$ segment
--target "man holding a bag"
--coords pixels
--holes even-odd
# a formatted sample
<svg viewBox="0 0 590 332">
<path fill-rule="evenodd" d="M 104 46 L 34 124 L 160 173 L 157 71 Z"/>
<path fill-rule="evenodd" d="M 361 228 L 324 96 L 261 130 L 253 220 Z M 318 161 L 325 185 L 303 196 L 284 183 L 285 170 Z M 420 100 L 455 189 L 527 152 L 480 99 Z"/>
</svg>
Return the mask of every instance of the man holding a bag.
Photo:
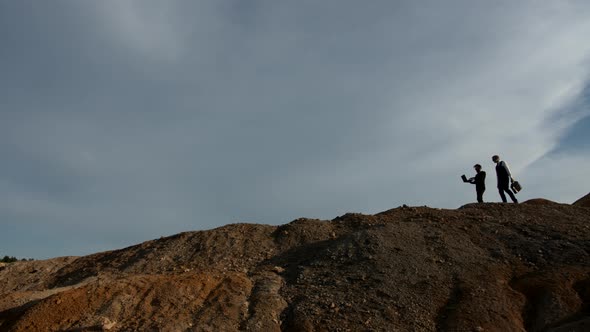
<svg viewBox="0 0 590 332">
<path fill-rule="evenodd" d="M 509 187 L 511 182 L 514 182 L 511 173 L 507 164 L 503 160 L 502 162 L 497 154 L 492 157 L 493 162 L 496 163 L 496 169 L 498 188 L 500 196 L 503 202 L 506 203 L 507 201 L 506 197 L 504 193 L 508 193 L 512 201 L 517 204 L 518 201 Z"/>
</svg>

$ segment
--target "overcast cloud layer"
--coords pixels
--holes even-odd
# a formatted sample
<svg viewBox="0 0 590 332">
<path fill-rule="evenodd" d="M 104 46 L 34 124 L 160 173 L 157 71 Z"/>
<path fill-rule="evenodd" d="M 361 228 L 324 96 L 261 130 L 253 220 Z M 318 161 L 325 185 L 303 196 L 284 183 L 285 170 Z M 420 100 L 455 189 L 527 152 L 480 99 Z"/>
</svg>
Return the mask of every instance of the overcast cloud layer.
<svg viewBox="0 0 590 332">
<path fill-rule="evenodd" d="M 587 143 L 590 138 L 590 3 L 586 1 L 349 1 L 337 0 L 309 1 L 56 1 L 0 1 L 0 222 L 0 255 L 42 258 L 63 255 L 79 255 L 116 248 L 183 231 L 206 229 L 234 222 L 281 224 L 301 216 L 330 219 L 347 212 L 374 213 L 404 204 L 454 208 L 475 200 L 474 188 L 459 181 L 460 174 L 472 175 L 472 164 L 480 162 L 488 173 L 486 201 L 498 201 L 491 155 L 501 154 L 525 188 L 519 200 L 539 197 L 569 203 L 590 192 L 590 154 Z"/>
</svg>

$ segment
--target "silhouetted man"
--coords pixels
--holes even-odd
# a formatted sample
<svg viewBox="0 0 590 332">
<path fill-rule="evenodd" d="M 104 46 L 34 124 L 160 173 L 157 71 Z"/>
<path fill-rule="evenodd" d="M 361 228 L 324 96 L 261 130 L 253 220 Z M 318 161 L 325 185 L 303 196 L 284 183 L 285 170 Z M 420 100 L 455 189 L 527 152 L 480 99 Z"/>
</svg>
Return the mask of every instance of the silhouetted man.
<svg viewBox="0 0 590 332">
<path fill-rule="evenodd" d="M 481 170 L 482 169 L 481 165 L 477 164 L 473 166 L 476 172 L 476 173 L 475 177 L 473 177 L 467 180 L 464 176 L 463 181 L 467 183 L 475 184 L 476 188 L 477 200 L 479 203 L 483 203 L 483 195 L 485 191 L 485 184 L 486 172 Z"/>
<path fill-rule="evenodd" d="M 509 188 L 510 182 L 514 182 L 510 171 L 507 164 L 503 160 L 502 162 L 497 154 L 492 157 L 493 162 L 496 163 L 496 169 L 498 188 L 501 199 L 504 203 L 508 202 L 504 193 L 507 192 L 514 203 L 518 203 L 518 202 L 512 191 Z"/>
</svg>

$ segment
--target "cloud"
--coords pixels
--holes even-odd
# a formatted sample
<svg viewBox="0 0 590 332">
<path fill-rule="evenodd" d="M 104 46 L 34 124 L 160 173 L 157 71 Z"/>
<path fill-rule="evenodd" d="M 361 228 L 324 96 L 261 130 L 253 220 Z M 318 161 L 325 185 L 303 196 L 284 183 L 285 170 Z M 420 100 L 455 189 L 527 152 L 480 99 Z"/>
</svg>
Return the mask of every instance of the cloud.
<svg viewBox="0 0 590 332">
<path fill-rule="evenodd" d="M 87 4 L 78 4 L 83 11 L 89 11 L 95 14 L 97 29 L 109 36 L 116 46 L 127 48 L 144 57 L 154 57 L 158 60 L 175 60 L 183 50 L 184 42 L 181 27 L 177 25 L 176 19 L 179 14 L 179 2 L 142 1 L 142 2 L 129 0 L 121 1 L 106 0 Z"/>
<path fill-rule="evenodd" d="M 590 45 L 584 41 L 590 33 L 590 6 L 580 0 L 551 3 L 501 1 L 483 5 L 464 1 L 422 3 L 379 1 L 361 5 L 355 1 L 301 1 L 284 4 L 272 1 L 214 1 L 186 2 L 102 1 L 90 3 L 62 2 L 60 9 L 35 17 L 34 23 L 47 29 L 33 29 L 23 16 L 7 17 L 3 40 L 23 39 L 6 53 L 1 70 L 17 80 L 0 82 L 3 107 L 1 123 L 2 152 L 8 161 L 2 167 L 2 216 L 23 231 L 12 237 L 26 236 L 25 224 L 59 229 L 52 246 L 53 254 L 76 254 L 130 244 L 148 238 L 239 221 L 280 224 L 300 216 L 328 218 L 350 211 L 373 213 L 406 203 L 452 208 L 474 200 L 473 188 L 465 186 L 458 177 L 480 162 L 489 173 L 487 201 L 495 200 L 491 154 L 502 154 L 525 186 L 521 199 L 543 196 L 565 202 L 590 185 L 584 177 L 561 178 L 555 185 L 576 189 L 555 191 L 541 176 L 563 166 L 572 174 L 581 174 L 586 155 L 564 154 L 546 162 L 547 154 L 562 143 L 562 136 L 588 113 L 570 111 L 583 97 L 588 82 Z M 71 236 L 88 239 L 71 248 L 60 248 L 56 241 Z M 32 45 L 24 63 L 20 57 L 25 45 Z M 1 239 L 17 251 L 19 243 Z M 27 13 L 10 7 L 9 13 Z"/>
<path fill-rule="evenodd" d="M 570 204 L 590 192 L 588 185 L 583 178 L 583 170 L 587 170 L 590 165 L 590 159 L 587 155 L 569 154 L 567 155 L 548 155 L 543 157 L 536 163 L 527 169 L 527 173 L 523 174 L 528 190 L 534 193 L 542 193 L 541 197 L 562 203 Z"/>
</svg>

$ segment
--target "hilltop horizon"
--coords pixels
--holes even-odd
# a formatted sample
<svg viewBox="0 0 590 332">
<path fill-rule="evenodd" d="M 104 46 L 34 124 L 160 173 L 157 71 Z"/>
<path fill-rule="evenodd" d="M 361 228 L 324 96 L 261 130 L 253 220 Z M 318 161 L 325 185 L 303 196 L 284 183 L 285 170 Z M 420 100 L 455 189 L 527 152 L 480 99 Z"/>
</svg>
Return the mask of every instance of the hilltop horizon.
<svg viewBox="0 0 590 332">
<path fill-rule="evenodd" d="M 165 235 L 160 235 L 160 239 L 169 237 L 173 237 L 183 233 L 199 231 L 209 231 L 228 226 L 244 224 L 247 225 L 255 225 L 278 226 L 285 225 L 297 220 L 303 219 L 322 220 L 322 218 L 306 217 L 299 217 L 282 224 L 272 224 L 258 223 L 254 221 L 242 221 L 234 222 L 208 229 L 202 229 L 184 230 L 178 233 Z M 29 257 L 19 257 L 7 255 L 9 257 L 15 258 L 17 260 L 31 260 L 29 259 L 41 260 L 66 257 L 78 257 L 95 254 L 101 252 L 120 250 L 135 246 L 138 243 L 133 243 L 117 248 L 106 248 L 106 249 L 93 252 L 83 253 L 71 255 L 55 256 L 39 258 Z M 456 209 L 448 209 L 431 207 L 424 205 L 409 206 L 405 204 L 398 205 L 398 208 L 406 207 L 411 208 L 423 207 L 441 210 L 457 210 L 472 204 L 490 205 L 501 204 L 514 204 L 512 203 L 490 202 L 478 203 L 472 202 L 474 203 L 468 203 Z M 542 198 L 533 198 L 520 203 L 521 204 L 552 204 L 550 203 L 570 205 L 569 204 L 565 203 L 555 202 Z M 571 205 L 583 207 L 590 207 L 590 192 L 588 194 L 578 199 L 574 202 Z M 351 211 L 330 220 L 335 220 L 345 215 L 359 213 Z M 143 239 L 137 242 L 156 240 L 157 238 L 152 239 Z M 392 210 L 390 209 L 375 213 L 376 214 L 380 214 Z"/>
</svg>

